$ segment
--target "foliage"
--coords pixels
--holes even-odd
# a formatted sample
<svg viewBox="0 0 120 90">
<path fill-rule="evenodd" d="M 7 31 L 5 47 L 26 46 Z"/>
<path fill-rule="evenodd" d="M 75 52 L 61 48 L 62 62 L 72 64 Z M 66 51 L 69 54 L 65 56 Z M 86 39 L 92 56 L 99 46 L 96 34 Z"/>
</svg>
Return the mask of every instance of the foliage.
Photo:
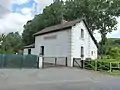
<svg viewBox="0 0 120 90">
<path fill-rule="evenodd" d="M 10 33 L 6 35 L 2 34 L 1 37 L 1 42 L 0 49 L 0 53 L 17 53 L 18 51 L 18 50 L 22 49 L 22 45 L 23 47 L 22 42 L 22 38 L 19 34 L 18 32 L 13 33 L 12 31 L 11 33 Z"/>
<path fill-rule="evenodd" d="M 112 46 L 120 46 L 120 38 L 108 38 L 107 41 L 107 45 Z"/>
<path fill-rule="evenodd" d="M 62 19 L 68 20 L 68 21 L 76 19 L 83 17 L 85 17 L 89 27 L 91 31 L 93 31 L 98 30 L 101 35 L 102 40 L 101 41 L 100 45 L 100 49 L 104 50 L 105 47 L 106 49 L 106 35 L 114 30 L 116 30 L 116 23 L 117 25 L 116 17 L 120 16 L 120 0 L 67 0 L 67 1 L 63 3 L 62 1 L 58 0 L 49 6 L 44 9 L 42 14 L 37 15 L 28 25 L 28 23 L 24 26 L 23 39 L 23 40 L 25 44 L 29 44 L 34 43 L 34 39 L 33 34 L 38 31 L 41 30 L 46 27 L 60 23 Z M 106 54 L 105 50 L 104 52 L 99 52 L 102 54 Z"/>
<path fill-rule="evenodd" d="M 102 58 L 109 58 L 110 59 L 111 58 L 116 59 L 120 58 L 120 39 L 118 38 L 109 38 L 106 40 L 106 44 L 102 46 L 104 47 L 100 48 L 99 53 L 100 55 L 101 52 L 105 54 Z M 100 41 L 99 45 L 101 43 Z M 106 55 L 106 56 L 105 57 L 105 55 Z"/>
<path fill-rule="evenodd" d="M 104 57 L 106 54 L 108 57 L 115 58 L 115 57 L 118 58 L 120 54 L 119 52 L 120 48 L 120 39 L 118 38 L 107 38 L 106 40 L 106 44 L 101 47 L 103 48 L 99 48 L 99 55 L 102 53 L 104 53 Z M 100 40 L 99 45 L 101 45 L 101 41 Z M 112 53 L 115 52 L 114 54 L 114 57 Z M 115 50 L 116 50 L 117 51 L 115 51 Z"/>
<path fill-rule="evenodd" d="M 107 53 L 111 58 L 116 59 L 120 58 L 120 47 L 110 47 L 108 53 Z"/>
<path fill-rule="evenodd" d="M 62 16 L 61 15 L 61 11 L 62 3 L 64 3 L 59 1 L 57 2 L 56 2 L 52 4 L 51 5 L 46 7 L 43 11 L 43 13 L 35 16 L 34 19 L 27 22 L 25 26 L 24 24 L 24 30 L 22 35 L 23 37 L 23 41 L 25 44 L 26 45 L 30 45 L 28 44 L 34 43 L 34 38 L 33 34 L 45 28 L 46 27 L 47 27 L 60 23 L 61 21 Z"/>
<path fill-rule="evenodd" d="M 96 67 L 97 66 L 97 70 L 110 70 L 110 62 L 117 62 L 120 63 L 120 60 L 119 59 L 117 60 L 116 59 L 101 59 L 101 60 L 91 60 L 91 61 L 85 61 L 85 68 L 87 68 L 87 69 L 92 69 L 92 70 L 95 70 Z M 112 64 L 112 66 L 116 67 L 117 66 L 117 64 Z M 95 66 L 95 64 L 97 65 Z M 97 63 L 97 64 L 96 64 Z"/>
<path fill-rule="evenodd" d="M 120 15 L 120 10 L 119 5 L 120 7 L 120 1 L 118 0 L 70 0 L 66 1 L 65 9 L 65 13 L 64 17 L 68 20 L 72 20 L 77 18 L 86 17 L 86 20 L 91 31 L 98 30 L 101 35 L 102 40 L 101 41 L 100 45 L 100 49 L 104 50 L 104 47 L 106 47 L 105 43 L 106 41 L 106 35 L 114 30 L 116 30 L 116 23 L 117 25 L 116 17 Z M 100 52 L 101 54 L 105 54 L 105 52 Z"/>
</svg>

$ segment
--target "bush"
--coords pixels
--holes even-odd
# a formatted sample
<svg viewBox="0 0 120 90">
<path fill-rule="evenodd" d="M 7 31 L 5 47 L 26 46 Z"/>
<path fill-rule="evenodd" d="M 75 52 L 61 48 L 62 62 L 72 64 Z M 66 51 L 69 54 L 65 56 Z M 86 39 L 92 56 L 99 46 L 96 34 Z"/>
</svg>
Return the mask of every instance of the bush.
<svg viewBox="0 0 120 90">
<path fill-rule="evenodd" d="M 96 67 L 95 64 L 97 65 L 97 70 L 110 70 L 110 62 L 117 62 L 120 63 L 120 60 L 112 59 L 102 59 L 100 60 L 99 60 L 95 61 L 97 60 L 85 61 L 85 68 L 88 69 L 95 70 Z M 112 64 L 112 67 L 117 67 L 117 64 L 115 63 L 116 64 Z"/>
</svg>

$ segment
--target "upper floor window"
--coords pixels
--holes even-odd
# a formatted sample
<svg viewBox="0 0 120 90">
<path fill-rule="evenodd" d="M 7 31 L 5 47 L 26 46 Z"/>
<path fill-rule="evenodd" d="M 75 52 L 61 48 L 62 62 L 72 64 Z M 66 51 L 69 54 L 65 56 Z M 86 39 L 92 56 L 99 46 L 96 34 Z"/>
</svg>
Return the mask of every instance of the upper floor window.
<svg viewBox="0 0 120 90">
<path fill-rule="evenodd" d="M 85 30 L 81 29 L 81 38 L 84 38 L 84 31 Z"/>
</svg>

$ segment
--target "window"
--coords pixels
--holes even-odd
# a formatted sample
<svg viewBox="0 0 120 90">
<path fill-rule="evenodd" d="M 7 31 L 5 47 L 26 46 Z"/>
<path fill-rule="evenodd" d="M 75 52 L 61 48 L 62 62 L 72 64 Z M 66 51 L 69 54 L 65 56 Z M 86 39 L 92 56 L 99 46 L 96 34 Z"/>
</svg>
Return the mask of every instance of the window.
<svg viewBox="0 0 120 90">
<path fill-rule="evenodd" d="M 93 53 L 95 52 L 91 51 L 91 55 L 95 54 Z"/>
<path fill-rule="evenodd" d="M 84 48 L 85 47 L 81 46 L 81 57 L 84 57 Z"/>
<path fill-rule="evenodd" d="M 81 29 L 81 38 L 84 38 L 84 31 L 85 30 Z"/>
<path fill-rule="evenodd" d="M 31 49 L 28 49 L 28 54 L 31 54 Z"/>
<path fill-rule="evenodd" d="M 44 55 L 44 46 L 41 46 L 40 49 L 40 55 Z"/>
</svg>

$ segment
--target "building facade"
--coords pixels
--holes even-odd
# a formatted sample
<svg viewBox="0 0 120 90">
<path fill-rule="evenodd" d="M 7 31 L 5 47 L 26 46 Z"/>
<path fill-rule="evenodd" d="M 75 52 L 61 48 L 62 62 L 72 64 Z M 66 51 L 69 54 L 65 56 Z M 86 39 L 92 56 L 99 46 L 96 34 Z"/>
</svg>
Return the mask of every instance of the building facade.
<svg viewBox="0 0 120 90">
<path fill-rule="evenodd" d="M 87 58 L 95 59 L 97 58 L 97 54 L 98 46 L 96 41 L 88 27 L 84 19 L 80 19 L 82 20 L 76 20 L 68 22 L 64 22 L 58 25 L 53 26 L 45 28 L 46 29 L 41 30 L 41 31 L 34 34 L 35 38 L 35 43 L 34 48 L 31 48 L 31 54 L 38 55 L 43 55 L 45 57 L 67 57 L 68 59 L 68 66 L 72 66 L 73 64 L 73 58 L 80 58 L 84 60 Z M 26 53 L 28 50 L 30 55 L 30 50 L 29 52 L 30 46 L 29 49 L 24 48 L 24 54 L 28 54 Z"/>
</svg>

